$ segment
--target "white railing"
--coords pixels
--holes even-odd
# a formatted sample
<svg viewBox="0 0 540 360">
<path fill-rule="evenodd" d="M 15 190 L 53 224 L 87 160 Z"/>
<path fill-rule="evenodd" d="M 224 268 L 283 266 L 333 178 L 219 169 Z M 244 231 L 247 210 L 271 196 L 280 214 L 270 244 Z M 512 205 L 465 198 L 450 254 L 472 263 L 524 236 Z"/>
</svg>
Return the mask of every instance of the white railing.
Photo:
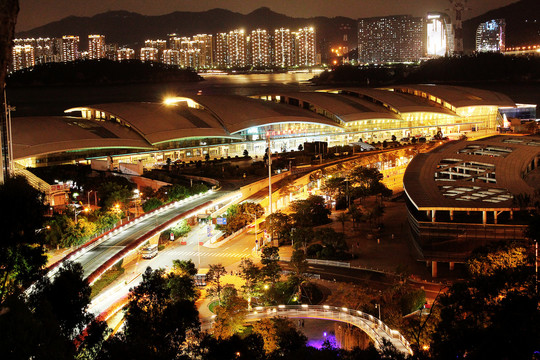
<svg viewBox="0 0 540 360">
<path fill-rule="evenodd" d="M 256 321 L 265 318 L 269 318 L 279 316 L 293 318 L 311 318 L 344 322 L 348 323 L 359 328 L 367 334 L 373 341 L 377 349 L 383 346 L 383 340 L 387 340 L 399 351 L 412 355 L 413 353 L 409 343 L 398 331 L 390 328 L 379 319 L 371 315 L 358 310 L 354 310 L 343 307 L 338 307 L 326 305 L 283 305 L 263 307 L 254 307 L 246 316 L 246 321 Z M 204 327 L 209 327 L 212 323 L 206 323 Z"/>
</svg>

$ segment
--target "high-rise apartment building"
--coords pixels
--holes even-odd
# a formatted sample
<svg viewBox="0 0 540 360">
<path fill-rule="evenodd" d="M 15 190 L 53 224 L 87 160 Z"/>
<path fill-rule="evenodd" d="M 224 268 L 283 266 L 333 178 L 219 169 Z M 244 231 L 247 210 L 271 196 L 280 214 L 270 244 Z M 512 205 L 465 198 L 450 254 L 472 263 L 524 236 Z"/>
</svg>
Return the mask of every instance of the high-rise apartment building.
<svg viewBox="0 0 540 360">
<path fill-rule="evenodd" d="M 243 67 L 247 66 L 246 41 L 246 35 L 243 29 L 235 29 L 237 30 L 230 31 L 227 36 L 228 60 L 227 65 L 233 67 Z"/>
<path fill-rule="evenodd" d="M 16 71 L 21 70 L 25 68 L 31 67 L 35 65 L 35 58 L 34 47 L 31 45 L 15 45 L 12 49 L 12 71 Z"/>
<path fill-rule="evenodd" d="M 88 58 L 91 59 L 99 59 L 104 58 L 106 57 L 105 52 L 105 36 L 103 35 L 88 35 Z"/>
<path fill-rule="evenodd" d="M 251 65 L 255 67 L 268 67 L 271 65 L 270 60 L 269 44 L 269 40 L 268 35 L 266 30 L 257 29 L 252 31 L 251 32 L 250 42 L 251 50 Z"/>
<path fill-rule="evenodd" d="M 145 47 L 140 49 L 140 60 L 143 62 L 157 62 L 159 59 L 159 52 L 157 48 L 149 47 Z"/>
<path fill-rule="evenodd" d="M 180 44 L 183 39 L 185 39 L 184 37 L 180 37 L 176 34 L 169 34 L 168 37 L 168 49 L 177 50 L 181 49 L 180 48 Z"/>
<path fill-rule="evenodd" d="M 296 64 L 300 66 L 311 66 L 316 65 L 316 57 L 315 34 L 315 29 L 312 27 L 306 27 L 298 30 L 295 35 L 295 46 L 297 63 Z"/>
<path fill-rule="evenodd" d="M 157 56 L 155 61 L 163 61 L 163 51 L 168 48 L 167 47 L 167 41 L 165 40 L 158 39 L 156 40 L 145 40 L 145 48 L 154 48 L 158 50 Z"/>
<path fill-rule="evenodd" d="M 135 50 L 130 48 L 124 48 L 118 49 L 117 52 L 116 60 L 119 61 L 121 61 L 135 59 Z"/>
<path fill-rule="evenodd" d="M 54 41 L 58 39 L 44 38 L 26 38 L 22 39 L 14 39 L 14 45 L 17 46 L 17 45 L 22 46 L 29 45 L 34 48 L 34 54 L 35 64 L 41 64 L 51 62 L 60 61 L 61 55 L 60 57 L 61 51 L 55 53 L 55 48 Z"/>
<path fill-rule="evenodd" d="M 494 19 L 489 21 L 482 23 L 478 26 L 476 33 L 476 52 L 505 52 L 505 19 Z"/>
<path fill-rule="evenodd" d="M 228 50 L 227 33 L 218 33 L 216 36 L 216 42 L 215 59 L 214 63 L 216 67 L 221 68 L 226 68 L 228 64 Z"/>
<path fill-rule="evenodd" d="M 358 23 L 358 61 L 361 63 L 374 63 L 378 64 L 394 62 L 415 62 L 424 56 L 424 39 L 425 37 L 424 18 L 407 15 L 391 15 L 393 16 L 366 18 L 360 19 Z"/>
<path fill-rule="evenodd" d="M 208 34 L 198 34 L 193 36 L 193 40 L 198 43 L 197 47 L 200 51 L 200 67 L 207 68 L 212 67 L 214 63 L 213 44 L 213 36 Z"/>
<path fill-rule="evenodd" d="M 171 65 L 180 66 L 181 62 L 180 61 L 180 50 L 166 49 L 163 53 L 163 62 L 166 64 Z"/>
<path fill-rule="evenodd" d="M 450 16 L 446 14 L 433 12 L 434 13 L 428 13 L 426 20 L 426 54 L 430 57 L 437 57 L 451 55 L 454 53 L 453 42 L 454 34 Z"/>
<path fill-rule="evenodd" d="M 105 51 L 105 58 L 106 58 L 113 61 L 117 60 L 117 58 L 118 44 L 114 43 L 106 43 L 104 47 Z"/>
<path fill-rule="evenodd" d="M 66 35 L 62 37 L 62 61 L 66 62 L 78 60 L 79 56 L 79 36 Z"/>
</svg>

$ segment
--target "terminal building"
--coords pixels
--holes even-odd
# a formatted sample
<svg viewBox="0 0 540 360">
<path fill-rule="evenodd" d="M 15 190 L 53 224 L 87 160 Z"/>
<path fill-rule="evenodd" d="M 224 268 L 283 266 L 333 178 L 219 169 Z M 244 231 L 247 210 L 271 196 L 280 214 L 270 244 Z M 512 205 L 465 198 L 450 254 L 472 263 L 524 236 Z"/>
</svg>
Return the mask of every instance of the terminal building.
<svg viewBox="0 0 540 360">
<path fill-rule="evenodd" d="M 452 270 L 455 262 L 464 262 L 474 249 L 493 241 L 512 240 L 522 240 L 527 223 L 521 217 L 521 212 L 533 209 L 535 197 L 540 189 L 540 136 L 493 136 L 482 140 L 450 142 L 429 153 L 419 154 L 409 163 L 404 176 L 404 188 L 407 198 L 408 218 L 415 245 L 422 259 L 432 266 L 432 275 L 436 278 L 438 262 L 449 263 Z"/>
<path fill-rule="evenodd" d="M 272 152 L 278 152 L 295 150 L 306 142 L 323 141 L 330 147 L 358 142 L 381 142 L 392 138 L 431 137 L 437 134 L 457 136 L 465 132 L 485 130 L 494 131 L 505 121 L 500 111 L 519 111 L 520 106 L 504 95 L 490 91 L 455 86 L 401 85 L 382 89 L 362 88 L 330 89 L 310 92 L 270 93 L 250 97 L 231 95 L 203 95 L 171 98 L 161 103 L 111 103 L 88 105 L 67 109 L 64 116 L 24 117 L 13 118 L 13 158 L 20 168 L 103 159 L 108 159 L 114 162 L 137 163 L 150 167 L 169 158 L 174 161 L 190 161 L 241 156 L 246 149 L 251 156 L 263 156 L 269 139 Z M 536 117 L 535 107 L 527 107 L 529 116 Z"/>
</svg>

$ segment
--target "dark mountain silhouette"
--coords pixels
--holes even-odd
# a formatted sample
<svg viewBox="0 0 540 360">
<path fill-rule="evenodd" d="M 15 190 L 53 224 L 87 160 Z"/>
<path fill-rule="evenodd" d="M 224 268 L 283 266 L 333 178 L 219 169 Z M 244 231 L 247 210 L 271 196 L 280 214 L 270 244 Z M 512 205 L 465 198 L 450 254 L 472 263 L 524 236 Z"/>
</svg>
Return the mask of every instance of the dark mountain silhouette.
<svg viewBox="0 0 540 360">
<path fill-rule="evenodd" d="M 272 32 L 275 28 L 284 27 L 294 30 L 307 26 L 315 26 L 317 33 L 317 38 L 321 46 L 326 43 L 342 40 L 342 35 L 339 28 L 342 24 L 349 24 L 353 30 L 349 32 L 350 47 L 356 47 L 356 20 L 344 17 L 329 18 L 325 17 L 307 18 L 294 18 L 274 12 L 268 8 L 262 7 L 246 15 L 223 9 L 214 9 L 202 12 L 174 12 L 169 14 L 157 16 L 148 16 L 126 11 L 112 11 L 96 15 L 92 17 L 78 17 L 72 16 L 36 28 L 31 30 L 17 33 L 16 37 L 60 37 L 67 34 L 80 36 L 82 49 L 86 47 L 87 35 L 95 33 L 106 35 L 107 42 L 138 47 L 147 39 L 153 39 L 157 38 L 166 39 L 167 34 L 175 33 L 181 36 L 190 36 L 200 33 L 214 34 L 239 28 L 243 28 L 247 31 L 259 28 L 266 29 Z"/>
<path fill-rule="evenodd" d="M 503 18 L 506 22 L 506 46 L 509 47 L 540 44 L 540 0 L 522 0 L 506 6 L 492 10 L 474 18 L 464 21 L 463 25 L 464 33 L 464 45 L 465 51 L 471 51 L 475 50 L 476 30 L 479 24 L 486 21 Z"/>
</svg>

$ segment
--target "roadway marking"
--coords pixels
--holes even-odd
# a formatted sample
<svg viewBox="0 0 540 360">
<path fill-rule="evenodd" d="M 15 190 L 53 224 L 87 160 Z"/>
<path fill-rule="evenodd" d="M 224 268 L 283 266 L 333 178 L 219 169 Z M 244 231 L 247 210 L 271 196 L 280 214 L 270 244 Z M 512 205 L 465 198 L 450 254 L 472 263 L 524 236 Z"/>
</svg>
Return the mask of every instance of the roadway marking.
<svg viewBox="0 0 540 360">
<path fill-rule="evenodd" d="M 170 252 L 176 255 L 192 256 L 194 257 L 199 255 L 202 257 L 246 257 L 247 254 L 241 253 L 234 253 L 226 252 L 228 253 L 220 252 L 200 252 L 200 253 L 196 251 L 174 251 L 174 250 Z"/>
</svg>

